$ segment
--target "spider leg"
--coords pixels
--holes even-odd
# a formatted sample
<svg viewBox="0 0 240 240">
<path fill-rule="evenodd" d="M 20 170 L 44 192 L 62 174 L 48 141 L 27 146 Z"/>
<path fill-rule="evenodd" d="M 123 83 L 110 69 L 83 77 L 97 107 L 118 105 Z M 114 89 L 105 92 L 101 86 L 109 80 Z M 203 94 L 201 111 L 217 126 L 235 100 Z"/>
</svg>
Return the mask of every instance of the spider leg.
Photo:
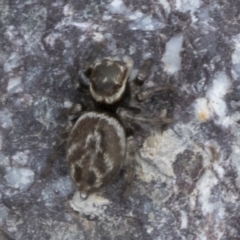
<svg viewBox="0 0 240 240">
<path fill-rule="evenodd" d="M 155 93 L 163 91 L 173 91 L 175 90 L 172 86 L 166 85 L 168 86 L 162 86 L 146 89 L 148 90 L 138 92 L 135 96 L 137 101 L 140 102 L 142 102 L 152 97 Z"/>
<path fill-rule="evenodd" d="M 137 84 L 140 86 L 142 86 L 145 82 L 151 73 L 153 63 L 153 59 L 151 58 L 149 58 L 145 60 L 141 66 L 138 74 L 134 82 L 133 83 Z M 135 92 L 135 97 L 137 101 L 141 102 L 144 101 L 152 96 L 157 92 L 159 92 L 165 90 L 174 90 L 174 88 L 172 86 L 168 85 L 169 86 L 165 86 L 153 87 L 148 89 L 144 91 L 141 91 L 140 88 L 138 88 L 136 94 Z"/>
<path fill-rule="evenodd" d="M 173 119 L 168 117 L 167 116 L 167 111 L 166 109 L 162 109 L 162 110 L 158 116 L 144 116 L 140 113 L 133 112 L 131 108 L 118 108 L 117 113 L 121 120 L 126 130 L 128 135 L 133 135 L 135 126 L 142 128 L 144 128 L 147 126 L 151 126 L 152 129 L 162 130 L 167 126 L 172 123 L 173 123 Z"/>
<path fill-rule="evenodd" d="M 136 105 L 137 105 L 136 101 L 137 99 L 136 95 L 140 92 L 141 92 L 141 87 L 147 79 L 151 71 L 151 70 L 153 59 L 152 58 L 146 59 L 141 66 L 139 71 L 135 79 L 129 83 L 126 90 L 131 93 L 128 95 L 131 96 L 130 99 L 130 105 Z M 132 70 L 132 65 L 130 69 Z M 133 107 L 137 108 L 135 106 Z"/>
<path fill-rule="evenodd" d="M 140 70 L 138 74 L 136 79 L 136 83 L 139 83 L 137 84 L 142 85 L 146 80 L 150 74 L 152 67 L 153 59 L 151 58 L 147 58 L 149 59 L 146 59 L 143 63 L 140 68 Z"/>
<path fill-rule="evenodd" d="M 83 109 L 83 105 L 79 103 L 75 103 L 68 111 L 68 121 L 71 122 L 75 122 L 80 116 Z"/>
</svg>

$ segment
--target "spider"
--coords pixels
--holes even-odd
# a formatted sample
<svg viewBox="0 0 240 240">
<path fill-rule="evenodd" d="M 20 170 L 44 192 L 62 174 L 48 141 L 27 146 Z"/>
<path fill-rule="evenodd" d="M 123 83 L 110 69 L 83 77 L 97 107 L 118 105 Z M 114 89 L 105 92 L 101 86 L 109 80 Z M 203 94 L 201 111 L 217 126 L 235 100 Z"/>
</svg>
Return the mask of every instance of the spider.
<svg viewBox="0 0 240 240">
<path fill-rule="evenodd" d="M 133 124 L 137 122 L 148 122 L 153 123 L 155 119 L 149 119 L 141 117 L 141 108 L 140 103 L 150 97 L 155 91 L 159 91 L 164 88 L 161 88 L 138 92 L 141 86 L 147 78 L 151 69 L 152 59 L 145 60 L 135 80 L 130 84 L 129 80 L 132 70 L 133 62 L 128 56 L 121 59 L 107 58 L 92 63 L 89 59 L 83 67 L 84 77 L 79 78 L 78 70 L 79 64 L 76 60 L 74 67 L 69 67 L 68 70 L 75 88 L 87 96 L 86 100 L 73 106 L 70 113 L 72 124 L 72 128 L 68 137 L 66 154 L 70 175 L 80 193 L 81 199 L 86 199 L 89 195 L 103 188 L 111 183 L 123 169 L 125 173 L 125 196 L 129 195 L 134 175 L 135 156 L 136 148 L 134 141 Z M 161 121 L 168 123 L 172 121 L 161 115 Z M 135 92 L 131 86 L 135 85 Z M 96 55 L 93 51 L 92 55 Z"/>
</svg>

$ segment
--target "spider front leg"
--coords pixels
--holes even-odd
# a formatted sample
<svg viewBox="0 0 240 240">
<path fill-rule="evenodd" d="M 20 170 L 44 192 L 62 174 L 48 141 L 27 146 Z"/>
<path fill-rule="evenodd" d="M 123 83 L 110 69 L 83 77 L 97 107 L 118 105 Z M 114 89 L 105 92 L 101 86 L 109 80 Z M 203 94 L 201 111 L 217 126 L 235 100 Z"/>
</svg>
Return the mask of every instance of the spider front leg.
<svg viewBox="0 0 240 240">
<path fill-rule="evenodd" d="M 166 85 L 168 86 L 161 86 L 153 88 L 150 88 L 146 90 L 138 92 L 135 97 L 138 102 L 143 102 L 154 97 L 155 94 L 161 94 L 161 92 L 166 92 L 171 93 L 175 91 L 175 90 L 172 86 Z M 165 126 L 173 122 L 173 119 L 169 117 L 168 116 L 168 110 L 165 108 L 163 108 L 159 114 L 158 117 L 153 117 L 151 120 L 152 125 L 159 126 Z"/>
<path fill-rule="evenodd" d="M 66 126 L 65 125 L 63 132 L 59 135 L 61 136 L 61 140 L 65 142 L 67 141 L 68 135 L 71 129 L 75 123 L 76 121 L 81 115 L 83 111 L 83 104 L 79 103 L 73 103 L 71 107 L 68 109 L 64 109 L 64 113 L 62 114 L 66 115 L 66 116 L 68 120 Z"/>
<path fill-rule="evenodd" d="M 163 91 L 173 91 L 175 90 L 172 86 L 166 85 L 168 86 L 162 86 L 146 89 L 148 90 L 138 92 L 135 97 L 137 101 L 142 102 L 152 97 L 155 93 Z"/>
<path fill-rule="evenodd" d="M 152 58 L 148 58 L 150 59 L 146 59 L 143 63 L 140 68 L 140 70 L 137 76 L 136 81 L 139 85 L 145 84 L 144 83 L 147 79 L 150 74 L 152 68 L 153 60 Z"/>
<path fill-rule="evenodd" d="M 74 103 L 71 108 L 67 111 L 68 113 L 68 120 L 69 124 L 72 123 L 74 123 L 80 116 L 83 109 L 83 105 L 79 103 Z"/>
<path fill-rule="evenodd" d="M 166 91 L 173 90 L 175 89 L 171 86 L 168 85 L 166 86 L 153 87 L 143 91 L 142 92 L 139 88 L 138 91 L 135 95 L 136 100 L 140 102 L 144 101 L 148 99 L 154 95 L 156 93 L 162 91 Z M 141 86 L 143 85 L 151 73 L 151 72 L 153 61 L 152 57 L 144 61 L 140 68 L 140 70 L 135 80 L 135 83 Z"/>
<path fill-rule="evenodd" d="M 130 85 L 131 91 L 131 97 L 130 106 L 136 108 L 137 108 L 138 103 L 139 101 L 138 96 L 141 91 L 141 89 L 144 84 L 148 78 L 151 73 L 153 61 L 152 57 L 148 59 L 144 60 L 143 64 L 142 64 L 138 73 L 134 81 L 132 81 Z"/>
<path fill-rule="evenodd" d="M 122 120 L 124 122 L 128 122 L 127 126 L 130 130 L 132 125 L 138 125 L 144 127 L 142 124 L 146 124 L 151 126 L 151 127 L 159 129 L 163 129 L 162 126 L 165 126 L 173 122 L 172 118 L 169 118 L 167 109 L 162 109 L 157 116 L 154 112 L 150 112 L 145 108 L 147 110 L 144 110 L 143 105 L 146 100 L 153 98 L 156 94 L 160 94 L 165 91 L 169 92 L 174 90 L 173 86 L 166 85 L 168 86 L 162 86 L 149 88 L 146 90 L 142 90 L 142 86 L 147 79 L 151 72 L 151 68 L 153 60 L 151 59 L 146 59 L 142 65 L 137 77 L 131 84 L 131 90 L 132 88 L 130 102 L 122 107 L 124 108 L 119 108 L 117 112 Z"/>
</svg>

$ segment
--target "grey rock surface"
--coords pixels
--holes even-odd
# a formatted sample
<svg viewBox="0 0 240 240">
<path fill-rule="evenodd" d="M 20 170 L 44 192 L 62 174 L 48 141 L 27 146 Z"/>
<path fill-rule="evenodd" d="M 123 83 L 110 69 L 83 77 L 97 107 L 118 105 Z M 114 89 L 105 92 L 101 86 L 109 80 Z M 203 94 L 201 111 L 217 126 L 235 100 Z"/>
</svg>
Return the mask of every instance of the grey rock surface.
<svg viewBox="0 0 240 240">
<path fill-rule="evenodd" d="M 203 240 L 227 240 L 240 239 L 240 112 L 240 2 L 236 0 L 194 0 L 147 0 L 131 1 L 123 0 L 80 1 L 76 0 L 40 1 L 35 0 L 21 1 L 0 0 L 0 180 L 0 239 L 34 240 L 83 239 L 168 240 L 172 239 Z M 143 60 L 149 57 L 153 58 L 153 69 L 143 89 L 166 85 L 170 85 L 177 90 L 171 95 L 164 93 L 154 96 L 143 104 L 144 115 L 159 114 L 165 107 L 174 119 L 174 123 L 162 132 L 156 128 L 146 129 L 136 128 L 135 138 L 138 146 L 136 174 L 131 195 L 127 199 L 123 197 L 121 177 L 99 195 L 92 195 L 86 202 L 80 199 L 69 177 L 64 149 L 60 149 L 50 173 L 45 178 L 41 175 L 56 144 L 67 120 L 62 110 L 70 106 L 72 102 L 80 102 L 83 97 L 73 87 L 66 69 L 73 64 L 74 58 L 78 57 L 82 65 L 89 49 L 97 42 L 105 39 L 107 43 L 103 51 L 103 56 L 130 56 L 134 61 L 134 73 L 136 74 Z"/>
</svg>

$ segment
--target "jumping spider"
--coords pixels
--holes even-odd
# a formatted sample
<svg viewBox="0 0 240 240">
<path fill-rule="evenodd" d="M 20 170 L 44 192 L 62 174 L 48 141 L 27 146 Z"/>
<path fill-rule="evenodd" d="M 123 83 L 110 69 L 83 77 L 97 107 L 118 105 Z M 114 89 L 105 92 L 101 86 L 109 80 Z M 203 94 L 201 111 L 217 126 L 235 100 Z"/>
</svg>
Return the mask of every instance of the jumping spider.
<svg viewBox="0 0 240 240">
<path fill-rule="evenodd" d="M 155 120 L 151 119 L 142 118 L 140 114 L 141 110 L 140 106 L 135 107 L 137 103 L 143 101 L 153 94 L 153 90 L 137 93 L 135 93 L 133 98 L 129 81 L 132 70 L 133 62 L 130 58 L 126 57 L 120 60 L 109 58 L 85 66 L 84 72 L 90 81 L 87 87 L 76 73 L 77 66 L 68 69 L 75 87 L 81 92 L 91 97 L 92 101 L 73 106 L 71 116 L 71 120 L 76 120 L 69 134 L 67 145 L 67 160 L 71 176 L 83 199 L 87 198 L 89 194 L 97 191 L 110 183 L 119 173 L 121 169 L 125 170 L 125 195 L 129 194 L 131 184 L 134 174 L 135 147 L 131 125 L 135 122 L 150 122 Z M 132 84 L 135 84 L 137 90 L 143 84 L 149 73 L 152 61 L 151 59 L 147 59 L 144 63 L 136 79 Z M 161 121 L 169 122 L 169 119 L 162 117 Z"/>
</svg>

